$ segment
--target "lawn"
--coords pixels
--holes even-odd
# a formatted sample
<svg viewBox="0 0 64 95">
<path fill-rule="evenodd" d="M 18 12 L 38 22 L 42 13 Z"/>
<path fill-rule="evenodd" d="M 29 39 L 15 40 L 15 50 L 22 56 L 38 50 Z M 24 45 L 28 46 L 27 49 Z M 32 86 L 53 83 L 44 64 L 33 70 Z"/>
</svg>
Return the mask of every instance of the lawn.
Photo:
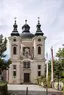
<svg viewBox="0 0 64 95">
<path fill-rule="evenodd" d="M 0 82 L 0 86 L 3 86 L 7 84 L 8 83 L 2 82 Z"/>
</svg>

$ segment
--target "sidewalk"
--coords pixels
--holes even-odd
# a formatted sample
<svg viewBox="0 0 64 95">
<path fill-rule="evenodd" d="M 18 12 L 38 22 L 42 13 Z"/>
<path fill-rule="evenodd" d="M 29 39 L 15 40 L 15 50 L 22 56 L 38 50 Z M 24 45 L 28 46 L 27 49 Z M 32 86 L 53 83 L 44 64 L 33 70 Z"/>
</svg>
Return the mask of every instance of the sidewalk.
<svg viewBox="0 0 64 95">
<path fill-rule="evenodd" d="M 24 85 L 26 84 L 16 85 L 8 84 L 8 90 L 26 90 L 27 86 L 28 88 L 28 90 L 33 91 L 46 91 L 46 88 L 44 88 L 38 85 Z M 51 88 L 48 88 L 48 91 L 53 92 L 51 91 L 57 92 L 59 91 Z"/>
<path fill-rule="evenodd" d="M 26 95 L 26 89 L 28 86 L 28 92 L 29 94 L 27 95 L 46 95 L 46 88 L 44 88 L 38 85 L 24 85 L 26 84 L 16 85 L 8 84 L 8 92 L 12 93 L 16 95 Z M 62 92 L 51 88 L 48 88 L 48 95 L 62 95 Z"/>
</svg>

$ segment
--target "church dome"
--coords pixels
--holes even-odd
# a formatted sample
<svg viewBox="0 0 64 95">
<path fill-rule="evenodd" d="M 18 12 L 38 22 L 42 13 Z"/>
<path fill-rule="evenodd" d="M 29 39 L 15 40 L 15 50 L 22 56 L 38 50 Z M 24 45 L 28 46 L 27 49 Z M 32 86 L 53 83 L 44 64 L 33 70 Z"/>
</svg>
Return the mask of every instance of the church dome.
<svg viewBox="0 0 64 95">
<path fill-rule="evenodd" d="M 21 37 L 24 38 L 31 38 L 35 36 L 31 33 L 30 32 L 30 27 L 27 23 L 27 20 L 25 20 L 25 24 L 22 26 L 22 30 Z"/>
<path fill-rule="evenodd" d="M 35 36 L 31 33 L 27 33 L 29 32 L 25 33 L 21 33 L 21 37 L 24 38 L 33 38 Z"/>
</svg>

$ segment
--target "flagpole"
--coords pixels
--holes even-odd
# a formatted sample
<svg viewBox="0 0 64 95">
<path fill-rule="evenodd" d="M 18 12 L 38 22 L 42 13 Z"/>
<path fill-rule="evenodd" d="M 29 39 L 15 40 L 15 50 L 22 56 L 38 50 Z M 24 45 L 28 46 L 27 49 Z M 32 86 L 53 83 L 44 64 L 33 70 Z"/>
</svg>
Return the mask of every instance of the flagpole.
<svg viewBox="0 0 64 95">
<path fill-rule="evenodd" d="M 46 79 L 48 82 L 48 53 L 46 53 Z"/>
<path fill-rule="evenodd" d="M 51 49 L 51 83 L 53 88 L 54 82 L 53 84 L 54 80 L 53 71 L 53 59 L 54 61 L 53 54 L 53 46 Z"/>
</svg>

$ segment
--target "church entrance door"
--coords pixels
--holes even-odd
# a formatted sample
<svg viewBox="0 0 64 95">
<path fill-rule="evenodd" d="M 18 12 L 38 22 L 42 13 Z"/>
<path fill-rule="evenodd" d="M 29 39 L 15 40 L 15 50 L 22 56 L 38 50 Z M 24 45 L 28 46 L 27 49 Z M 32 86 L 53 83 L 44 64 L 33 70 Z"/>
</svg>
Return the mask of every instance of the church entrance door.
<svg viewBox="0 0 64 95">
<path fill-rule="evenodd" d="M 30 81 L 30 73 L 24 73 L 24 81 L 25 83 L 29 83 Z"/>
</svg>

